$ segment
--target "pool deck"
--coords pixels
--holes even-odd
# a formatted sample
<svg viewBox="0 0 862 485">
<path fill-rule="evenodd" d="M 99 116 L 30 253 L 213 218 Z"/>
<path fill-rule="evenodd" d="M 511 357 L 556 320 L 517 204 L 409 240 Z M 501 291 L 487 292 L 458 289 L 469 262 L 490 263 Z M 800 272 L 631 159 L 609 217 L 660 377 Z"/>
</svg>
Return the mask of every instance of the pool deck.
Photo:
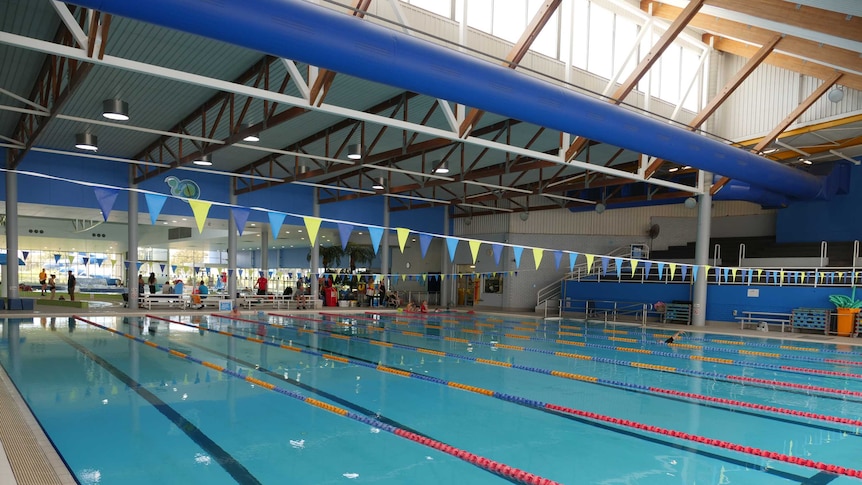
<svg viewBox="0 0 862 485">
<path fill-rule="evenodd" d="M 5 371 L 0 366 L 0 483 L 7 485 L 75 485 L 76 481 L 32 414 Z M 775 332 L 763 332 L 753 329 L 740 329 L 737 322 L 707 322 L 706 327 L 648 322 L 645 328 L 670 332 L 693 331 L 735 336 L 782 338 L 804 342 L 839 344 L 855 346 L 862 346 L 862 339 L 809 333 Z M 159 310 L 129 309 L 118 304 L 109 306 L 86 309 L 72 309 L 60 307 L 39 307 L 34 311 L 0 311 L 0 318 L 67 317 L 71 315 L 113 315 L 128 316 L 194 314 L 208 314 L 214 312 L 206 310 L 185 310 L 169 309 Z M 542 315 L 529 312 L 497 312 L 483 310 L 479 313 L 508 318 L 517 317 L 541 319 Z M 330 313 L 352 313 L 366 310 L 362 308 L 326 307 L 321 310 Z M 608 326 L 643 327 L 639 322 L 590 322 Z M 256 316 L 258 309 L 241 311 L 244 316 Z M 314 314 L 315 310 L 293 311 L 297 314 Z M 376 308 L 381 312 L 395 312 L 390 309 Z M 471 308 L 454 308 L 453 310 L 467 311 Z"/>
</svg>

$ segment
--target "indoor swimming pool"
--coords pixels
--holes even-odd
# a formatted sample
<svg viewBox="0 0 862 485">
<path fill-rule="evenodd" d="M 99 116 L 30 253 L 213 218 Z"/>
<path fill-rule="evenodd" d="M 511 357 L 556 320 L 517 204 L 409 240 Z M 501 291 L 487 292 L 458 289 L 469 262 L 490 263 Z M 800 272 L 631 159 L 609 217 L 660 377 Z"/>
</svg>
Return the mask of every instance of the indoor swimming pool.
<svg viewBox="0 0 862 485">
<path fill-rule="evenodd" d="M 295 313 L 274 311 L 216 315 L 52 317 L 2 320 L 0 362 L 77 480 L 83 484 L 340 484 L 472 484 L 511 483 L 544 484 L 724 484 L 855 483 L 862 475 L 862 349 L 773 334 L 757 338 L 690 332 L 666 344 L 674 330 L 464 313 Z"/>
</svg>

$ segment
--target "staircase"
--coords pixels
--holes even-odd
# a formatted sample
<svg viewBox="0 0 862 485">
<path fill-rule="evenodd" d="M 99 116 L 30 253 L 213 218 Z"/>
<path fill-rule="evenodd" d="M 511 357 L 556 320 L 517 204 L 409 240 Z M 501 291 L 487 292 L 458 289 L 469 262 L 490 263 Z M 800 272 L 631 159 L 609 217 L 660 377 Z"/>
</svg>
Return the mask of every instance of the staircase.
<svg viewBox="0 0 862 485">
<path fill-rule="evenodd" d="M 588 277 L 590 273 L 587 268 L 587 264 L 585 258 L 578 258 L 584 260 L 575 264 L 571 271 L 567 273 L 561 278 L 538 290 L 535 311 L 546 316 L 550 315 L 559 316 L 562 285 L 562 282 L 571 279 Z M 596 255 L 592 268 L 592 273 L 595 274 L 601 272 L 601 267 L 600 258 L 605 257 L 623 257 L 628 258 L 632 257 L 631 245 L 614 249 L 610 253 L 601 255 Z M 636 256 L 639 259 L 648 258 L 649 254 L 642 252 Z"/>
</svg>

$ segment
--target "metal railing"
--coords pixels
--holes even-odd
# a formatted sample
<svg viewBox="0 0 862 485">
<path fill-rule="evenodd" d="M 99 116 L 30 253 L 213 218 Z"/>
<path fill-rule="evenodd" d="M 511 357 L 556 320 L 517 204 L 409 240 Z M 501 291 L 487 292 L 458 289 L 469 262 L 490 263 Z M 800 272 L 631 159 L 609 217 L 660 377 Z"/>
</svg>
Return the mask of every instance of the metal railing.
<svg viewBox="0 0 862 485">
<path fill-rule="evenodd" d="M 579 276 L 589 274 L 586 261 L 575 264 L 571 271 L 566 273 L 563 277 L 538 290 L 537 297 L 536 308 L 545 304 L 549 301 L 562 298 L 561 290 L 563 281 L 574 279 L 575 275 Z M 597 255 L 596 258 L 607 257 L 632 257 L 632 245 L 629 246 L 616 248 L 606 255 Z M 595 260 L 592 267 L 597 266 Z"/>
<path fill-rule="evenodd" d="M 579 300 L 567 298 L 561 302 L 560 312 L 582 313 L 587 320 L 598 319 L 607 323 L 624 321 L 629 322 L 637 322 L 644 326 L 651 317 L 655 317 L 657 322 L 661 320 L 662 312 L 657 311 L 651 303 L 607 300 Z"/>
</svg>

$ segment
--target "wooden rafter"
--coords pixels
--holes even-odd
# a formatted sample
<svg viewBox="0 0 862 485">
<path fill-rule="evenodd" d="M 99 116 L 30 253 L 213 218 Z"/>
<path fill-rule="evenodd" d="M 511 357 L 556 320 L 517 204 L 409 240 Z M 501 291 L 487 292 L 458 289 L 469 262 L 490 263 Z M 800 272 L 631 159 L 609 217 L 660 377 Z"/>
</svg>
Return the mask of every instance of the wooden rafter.
<svg viewBox="0 0 862 485">
<path fill-rule="evenodd" d="M 691 0 L 684 10 L 679 10 L 672 23 L 629 76 L 614 93 L 609 101 L 615 104 L 621 104 L 643 77 L 660 57 L 663 52 L 667 49 L 695 16 L 703 4 L 704 0 Z M 565 160 L 571 162 L 586 145 L 587 141 L 584 137 L 577 137 L 571 145 L 566 149 Z"/>
<path fill-rule="evenodd" d="M 700 127 L 731 95 L 758 66 L 762 63 L 778 44 L 781 39 L 781 35 L 775 35 L 769 42 L 761 47 L 746 63 L 726 84 L 717 94 L 694 118 L 688 125 L 689 129 L 694 130 Z M 657 171 L 664 162 L 661 158 L 652 161 L 645 171 L 644 177 L 649 178 Z"/>
<path fill-rule="evenodd" d="M 539 34 L 561 3 L 562 0 L 545 0 L 545 1 L 534 16 L 530 24 L 526 27 L 519 40 L 515 44 L 506 57 L 503 65 L 511 69 L 515 69 L 520 63 Z M 459 136 L 464 137 L 469 133 L 470 129 L 476 126 L 485 111 L 473 108 L 468 113 L 464 120 L 461 124 L 459 130 Z"/>
<path fill-rule="evenodd" d="M 810 40 L 784 34 L 781 45 L 781 51 L 789 54 L 801 56 L 811 61 L 833 66 L 843 70 L 858 71 L 860 67 L 859 53 Z M 777 32 L 732 21 L 708 15 L 698 14 L 691 21 L 691 26 L 720 36 L 727 37 L 758 45 L 765 45 Z M 669 19 L 675 18 L 679 13 L 681 9 L 664 4 L 653 4 L 653 15 L 660 18 Z"/>
<path fill-rule="evenodd" d="M 842 73 L 836 73 L 832 78 L 824 82 L 816 89 L 787 116 L 779 123 L 750 150 L 753 152 L 758 153 L 769 146 L 773 141 L 819 99 L 842 77 Z M 709 193 L 713 195 L 730 180 L 728 177 L 721 177 L 711 188 Z"/>
<path fill-rule="evenodd" d="M 813 62 L 808 62 L 800 58 L 778 52 L 774 52 L 766 59 L 765 63 L 771 65 L 821 79 L 827 79 L 835 72 L 835 68 Z M 706 34 L 703 42 L 711 43 L 716 50 L 743 57 L 750 57 L 758 47 L 735 40 Z M 862 75 L 850 73 L 845 73 L 841 80 L 841 84 L 852 89 L 862 90 Z"/>
</svg>

